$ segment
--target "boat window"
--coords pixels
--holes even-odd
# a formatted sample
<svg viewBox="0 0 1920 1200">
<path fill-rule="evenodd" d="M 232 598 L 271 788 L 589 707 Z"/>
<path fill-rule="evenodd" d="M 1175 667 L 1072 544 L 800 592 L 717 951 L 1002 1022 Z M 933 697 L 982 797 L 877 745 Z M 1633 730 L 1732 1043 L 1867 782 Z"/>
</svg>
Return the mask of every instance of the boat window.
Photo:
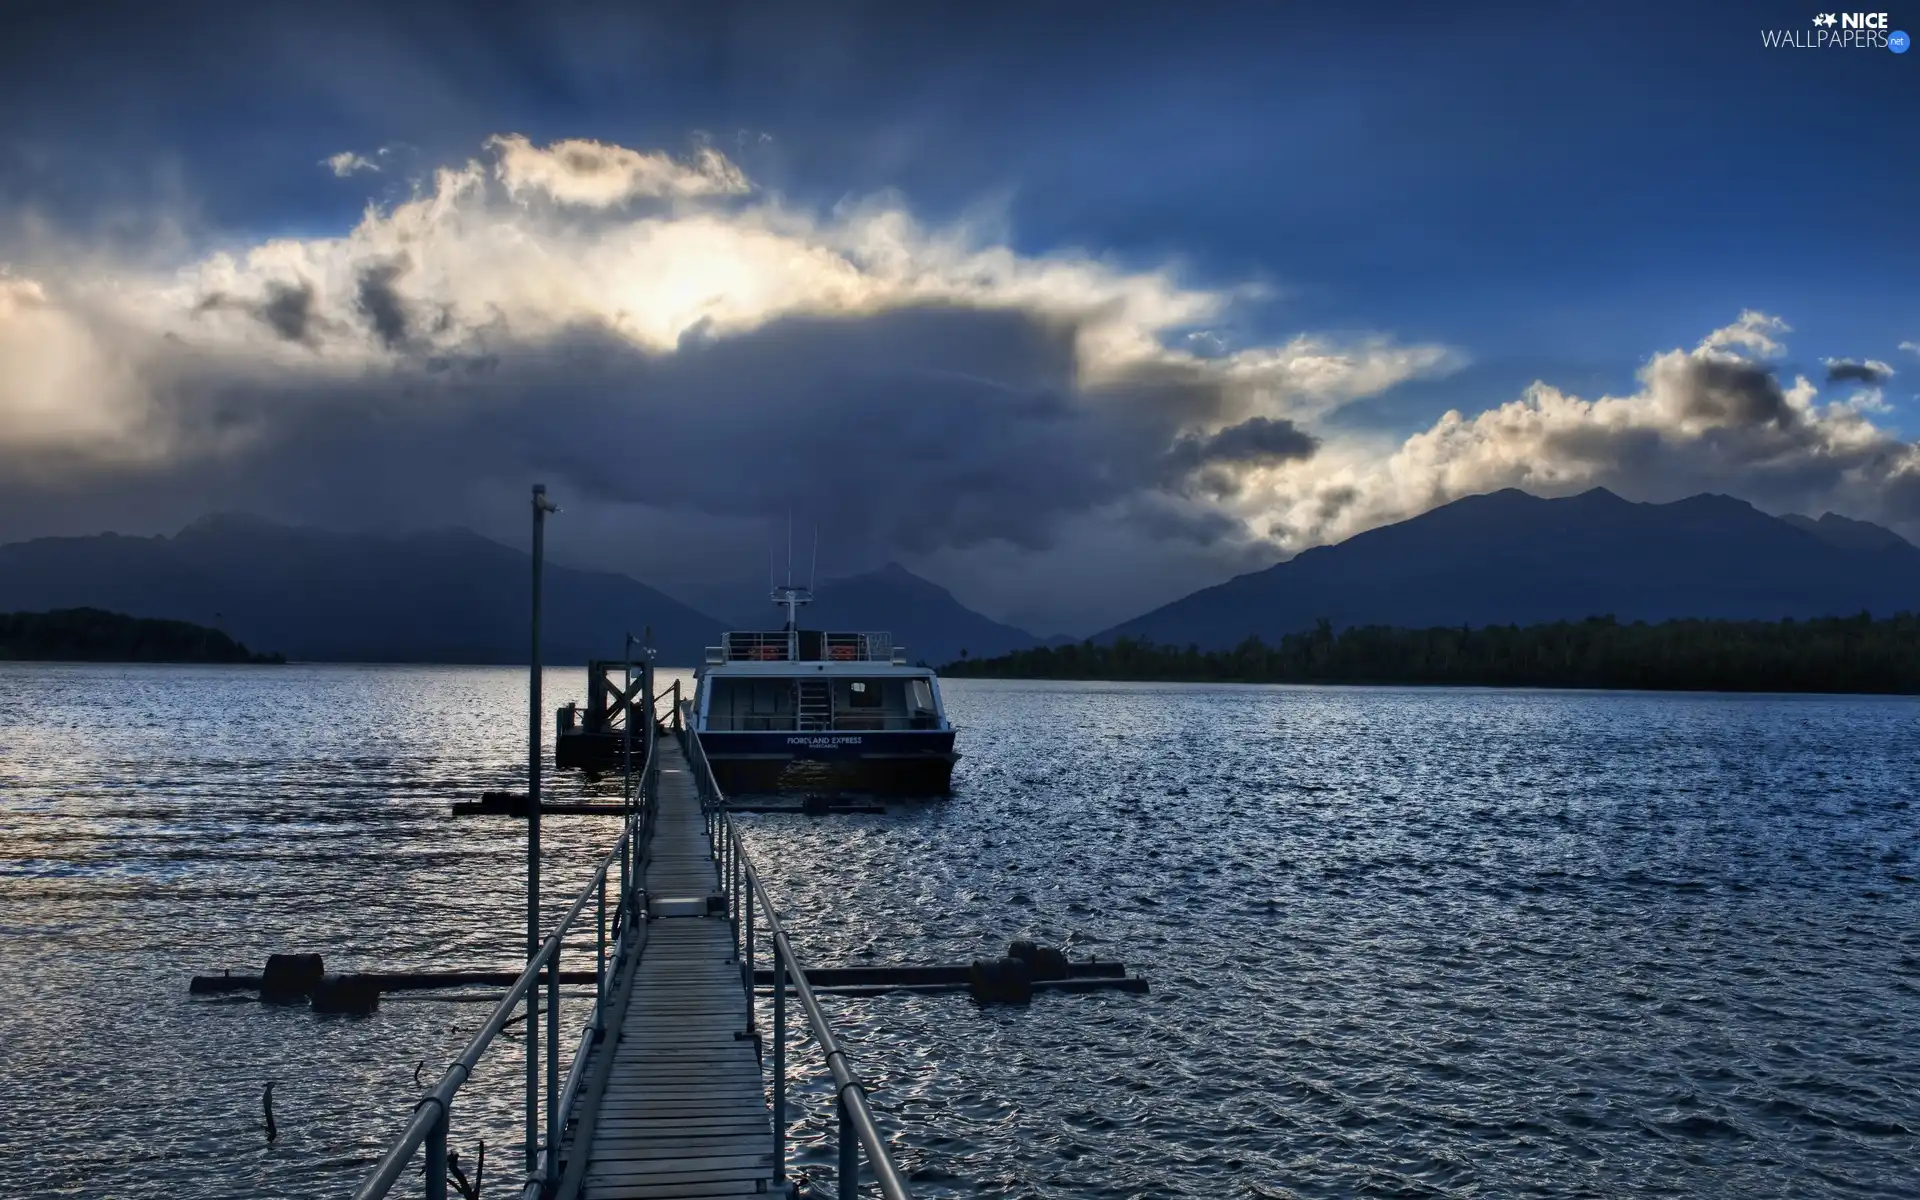
<svg viewBox="0 0 1920 1200">
<path fill-rule="evenodd" d="M 932 712 L 934 708 L 931 685 L 927 679 L 917 678 L 911 681 L 911 705 L 914 709 L 927 712 Z"/>
<path fill-rule="evenodd" d="M 880 688 L 866 681 L 852 681 L 849 685 L 850 692 L 849 697 L 850 706 L 874 708 L 880 707 L 882 703 Z"/>
<path fill-rule="evenodd" d="M 783 680 L 718 679 L 710 681 L 712 686 L 708 709 L 708 727 L 715 730 L 776 730 L 792 728 L 794 724 L 791 684 Z"/>
</svg>

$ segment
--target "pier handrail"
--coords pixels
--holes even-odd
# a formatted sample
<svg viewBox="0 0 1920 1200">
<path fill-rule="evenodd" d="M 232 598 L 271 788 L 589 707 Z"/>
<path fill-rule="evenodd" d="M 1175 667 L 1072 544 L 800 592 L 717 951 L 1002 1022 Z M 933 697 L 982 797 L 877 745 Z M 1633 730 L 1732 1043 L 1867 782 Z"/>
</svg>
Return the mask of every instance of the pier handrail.
<svg viewBox="0 0 1920 1200">
<path fill-rule="evenodd" d="M 784 1000 L 788 976 L 835 1083 L 836 1103 L 841 1124 L 839 1135 L 839 1195 L 845 1200 L 857 1196 L 857 1168 L 849 1128 L 866 1153 L 867 1163 L 886 1200 L 911 1200 L 911 1195 L 892 1159 L 871 1112 L 864 1086 L 851 1068 L 793 950 L 768 893 L 730 812 L 690 719 L 682 719 L 678 733 L 683 752 L 694 767 L 695 779 L 710 829 L 719 856 L 721 879 L 737 934 L 744 924 L 745 950 L 741 960 L 743 976 L 750 988 L 754 966 L 754 907 L 762 912 L 775 950 L 774 993 L 776 1009 L 775 1052 L 776 1073 L 775 1106 L 776 1165 L 784 1172 Z M 740 905 L 742 881 L 752 902 Z"/>
<path fill-rule="evenodd" d="M 425 1195 L 431 1200 L 445 1200 L 447 1193 L 447 1141 L 452 1100 L 528 993 L 546 974 L 551 1022 L 558 1020 L 556 1008 L 559 959 L 565 938 L 597 895 L 599 927 L 595 1023 L 602 1019 L 610 973 L 606 961 L 606 882 L 613 865 L 621 864 L 626 893 L 616 902 L 613 959 L 617 964 L 632 942 L 627 935 L 634 928 L 637 876 L 624 854 L 641 827 L 641 811 L 631 810 L 622 831 L 552 933 L 493 1010 L 488 1019 L 444 1073 L 436 1086 L 418 1101 L 411 1117 L 352 1195 L 353 1200 L 377 1200 L 388 1195 L 422 1145 L 427 1147 Z M 570 1108 L 578 1085 L 582 1055 L 595 1030 L 591 1024 L 583 1034 L 581 1048 L 559 1099 L 549 1092 L 548 1107 Z M 639 757 L 643 757 L 642 778 L 655 767 L 650 735 Z M 543 1167 L 552 1162 L 558 1146 L 543 1147 Z"/>
</svg>

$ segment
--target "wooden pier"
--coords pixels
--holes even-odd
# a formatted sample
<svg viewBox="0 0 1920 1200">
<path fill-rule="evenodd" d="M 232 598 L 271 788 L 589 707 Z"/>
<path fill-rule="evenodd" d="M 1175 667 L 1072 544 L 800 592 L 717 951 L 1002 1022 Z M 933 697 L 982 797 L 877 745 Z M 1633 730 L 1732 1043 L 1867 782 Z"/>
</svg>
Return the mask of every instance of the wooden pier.
<svg viewBox="0 0 1920 1200">
<path fill-rule="evenodd" d="M 649 913 L 640 952 L 610 993 L 608 1031 L 586 1059 L 586 1080 L 562 1157 L 569 1167 L 559 1195 L 587 1200 L 654 1200 L 762 1195 L 778 1188 L 771 1113 L 766 1097 L 751 1009 L 701 800 L 686 756 L 670 737 L 658 741 L 652 819 L 640 873 Z"/>
<path fill-rule="evenodd" d="M 910 1197 L 854 1075 L 783 930 L 696 739 L 679 720 L 646 723 L 644 766 L 636 765 L 623 832 L 582 891 L 466 1048 L 430 1091 L 354 1193 L 355 1200 L 378 1200 L 393 1193 L 422 1157 L 427 1200 L 448 1200 L 451 1182 L 466 1194 L 466 1181 L 450 1170 L 449 1132 L 457 1094 L 518 1006 L 544 990 L 545 1062 L 528 1064 L 526 1175 L 514 1184 L 521 1200 L 675 1200 L 804 1194 L 785 1170 L 788 1016 L 795 1003 L 832 1079 L 839 1128 L 835 1195 L 850 1200 L 867 1188 L 890 1200 Z M 556 1025 L 567 944 L 593 930 L 595 911 L 594 1006 L 563 1088 L 559 1082 Z M 757 957 L 772 980 L 773 1027 L 764 1043 L 752 1016 Z"/>
</svg>

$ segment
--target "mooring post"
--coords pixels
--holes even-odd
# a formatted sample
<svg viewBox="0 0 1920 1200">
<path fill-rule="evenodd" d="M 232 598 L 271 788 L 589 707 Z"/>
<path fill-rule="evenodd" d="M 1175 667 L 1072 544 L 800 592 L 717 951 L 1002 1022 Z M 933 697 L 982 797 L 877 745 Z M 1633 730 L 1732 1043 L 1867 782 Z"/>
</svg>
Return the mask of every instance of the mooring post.
<svg viewBox="0 0 1920 1200">
<path fill-rule="evenodd" d="M 541 615 L 545 515 L 559 510 L 548 500 L 544 483 L 532 487 L 532 557 L 529 703 L 527 883 L 527 957 L 530 965 L 540 950 L 540 823 L 542 744 L 542 696 Z M 536 987 L 530 987 L 527 994 L 526 1043 L 525 1147 L 527 1170 L 530 1176 L 537 1167 L 539 1134 L 538 1098 L 539 1080 L 539 995 Z"/>
<path fill-rule="evenodd" d="M 749 997 L 749 1027 L 751 1028 L 753 1020 L 751 1005 L 753 985 L 753 971 L 755 962 L 754 915 L 753 897 L 749 894 L 744 900 L 745 916 L 745 947 L 743 967 L 743 982 Z"/>
<path fill-rule="evenodd" d="M 857 1200 L 858 1190 L 858 1143 L 842 1092 L 837 1094 L 836 1105 L 838 1120 L 838 1193 L 841 1200 Z"/>
<path fill-rule="evenodd" d="M 634 801 L 632 763 L 633 750 L 632 737 L 634 713 L 631 697 L 633 688 L 632 653 L 633 635 L 628 631 L 625 636 L 624 661 L 624 687 L 623 696 L 627 697 L 625 720 L 623 726 L 623 829 L 627 831 L 627 841 L 622 850 L 620 884 L 621 905 L 616 910 L 618 914 L 624 914 L 631 892 L 629 883 Z M 623 938 L 627 927 L 626 917 L 622 915 L 620 919 L 619 937 Z"/>
<path fill-rule="evenodd" d="M 435 1104 L 440 1110 L 428 1133 L 424 1151 L 425 1193 L 427 1200 L 446 1200 L 448 1177 L 447 1144 L 449 1131 L 449 1116 L 447 1104 L 431 1096 L 426 1102 Z"/>
<path fill-rule="evenodd" d="M 784 1180 L 786 1112 L 786 1072 L 785 1068 L 787 964 L 781 953 L 777 932 L 773 940 L 774 976 L 773 1025 L 774 1081 L 773 1104 L 774 1164 L 776 1182 Z"/>
<path fill-rule="evenodd" d="M 549 1188 L 559 1180 L 558 1155 L 560 1128 L 560 1114 L 558 1102 L 559 1082 L 559 982 L 563 939 L 556 939 L 553 956 L 547 967 L 547 992 L 546 1131 L 545 1177 Z"/>
</svg>

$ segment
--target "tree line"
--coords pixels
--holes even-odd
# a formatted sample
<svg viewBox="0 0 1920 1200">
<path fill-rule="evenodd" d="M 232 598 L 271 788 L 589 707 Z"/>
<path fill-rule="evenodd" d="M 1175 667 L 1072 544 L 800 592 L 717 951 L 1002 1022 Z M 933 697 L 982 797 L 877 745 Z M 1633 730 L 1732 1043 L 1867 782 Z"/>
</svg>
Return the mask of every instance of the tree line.
<svg viewBox="0 0 1920 1200">
<path fill-rule="evenodd" d="M 0 614 L 0 660 L 44 661 L 235 663 L 285 662 L 281 656 L 255 654 L 223 632 L 183 621 L 138 618 L 91 608 L 78 608 L 35 613 L 23 612 Z"/>
<path fill-rule="evenodd" d="M 1204 651 L 1124 638 L 1105 644 L 1083 643 L 1024 650 L 986 659 L 963 658 L 941 669 L 956 677 L 1212 682 L 1434 685 L 1619 689 L 1855 693 L 1920 693 L 1920 618 L 1910 613 L 1877 620 L 1865 613 L 1852 617 L 1778 621 L 1681 620 L 1623 623 L 1610 616 L 1532 625 L 1413 629 L 1359 625 L 1337 631 L 1323 618 L 1313 630 L 1286 635 L 1274 646 L 1252 636 L 1230 650 Z"/>
</svg>

